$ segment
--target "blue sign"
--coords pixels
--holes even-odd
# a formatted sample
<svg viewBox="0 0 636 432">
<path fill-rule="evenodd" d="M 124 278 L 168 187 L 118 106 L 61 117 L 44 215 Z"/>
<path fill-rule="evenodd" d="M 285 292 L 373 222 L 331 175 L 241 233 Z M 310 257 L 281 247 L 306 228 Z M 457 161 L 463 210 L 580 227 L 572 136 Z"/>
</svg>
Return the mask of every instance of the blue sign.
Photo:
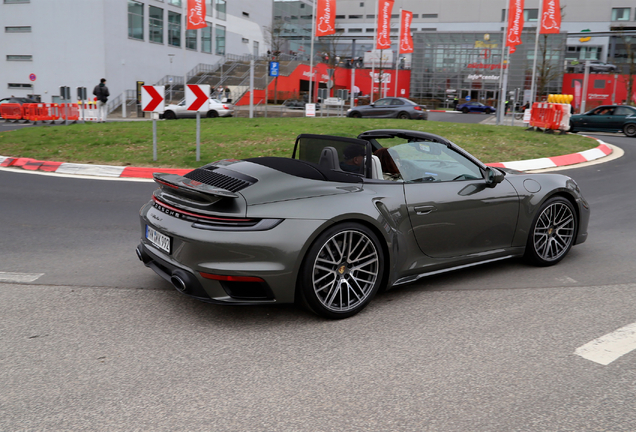
<svg viewBox="0 0 636 432">
<path fill-rule="evenodd" d="M 274 61 L 270 61 L 269 64 L 269 76 L 275 77 L 279 76 L 279 62 Z"/>
<path fill-rule="evenodd" d="M 471 99 L 471 97 L 470 96 L 466 96 L 465 99 L 466 101 L 470 101 Z"/>
</svg>

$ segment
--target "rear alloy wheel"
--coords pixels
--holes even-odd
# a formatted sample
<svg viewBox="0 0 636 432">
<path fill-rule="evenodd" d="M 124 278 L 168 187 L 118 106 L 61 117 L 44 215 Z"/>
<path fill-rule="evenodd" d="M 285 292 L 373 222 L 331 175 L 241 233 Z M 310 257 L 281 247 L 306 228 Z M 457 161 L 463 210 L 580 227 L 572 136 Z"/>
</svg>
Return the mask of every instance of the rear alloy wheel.
<svg viewBox="0 0 636 432">
<path fill-rule="evenodd" d="M 400 112 L 397 117 L 399 119 L 409 119 L 410 117 L 408 113 L 404 112 Z"/>
<path fill-rule="evenodd" d="M 209 118 L 217 118 L 219 116 L 217 111 L 213 110 L 211 110 L 207 112 L 206 117 Z"/>
<path fill-rule="evenodd" d="M 331 227 L 318 237 L 307 253 L 301 271 L 301 294 L 307 306 L 318 315 L 332 319 L 340 319 L 352 316 L 362 310 L 371 300 L 378 290 L 382 281 L 384 263 L 383 250 L 377 237 L 369 228 L 357 223 L 350 222 Z"/>
<path fill-rule="evenodd" d="M 572 247 L 578 224 L 575 210 L 571 203 L 563 197 L 554 197 L 545 202 L 541 207 L 533 222 L 526 247 L 525 257 L 535 265 L 544 266 L 554 265 L 564 258 Z"/>
<path fill-rule="evenodd" d="M 631 137 L 636 137 L 636 124 L 627 124 L 623 127 L 623 131 L 626 136 Z"/>
<path fill-rule="evenodd" d="M 165 111 L 163 117 L 164 115 L 164 119 L 172 120 L 177 118 L 174 112 L 172 111 Z"/>
<path fill-rule="evenodd" d="M 469 109 L 464 107 L 462 110 L 463 113 L 465 114 L 469 112 Z"/>
</svg>

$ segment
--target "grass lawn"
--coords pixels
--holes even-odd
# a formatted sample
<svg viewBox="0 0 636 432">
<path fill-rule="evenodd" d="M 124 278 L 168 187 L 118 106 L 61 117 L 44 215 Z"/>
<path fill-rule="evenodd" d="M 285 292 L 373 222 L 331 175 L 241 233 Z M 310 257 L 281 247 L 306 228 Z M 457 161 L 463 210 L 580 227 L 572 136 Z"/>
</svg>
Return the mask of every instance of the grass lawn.
<svg viewBox="0 0 636 432">
<path fill-rule="evenodd" d="M 18 130 L 0 133 L 0 155 L 54 161 L 126 166 L 193 168 L 219 159 L 234 158 L 239 159 L 262 156 L 277 156 L 290 157 L 296 136 L 301 133 L 327 134 L 354 137 L 366 130 L 388 128 L 424 131 L 440 135 L 456 143 L 486 163 L 503 162 L 569 154 L 596 147 L 596 141 L 577 135 L 554 135 L 525 131 L 522 127 L 495 126 L 427 121 L 410 121 L 387 119 L 356 119 L 334 118 L 223 118 L 201 120 L 201 162 L 196 162 L 196 120 L 157 121 L 158 162 L 152 160 L 152 121 L 93 123 L 70 125 L 27 127 Z"/>
</svg>

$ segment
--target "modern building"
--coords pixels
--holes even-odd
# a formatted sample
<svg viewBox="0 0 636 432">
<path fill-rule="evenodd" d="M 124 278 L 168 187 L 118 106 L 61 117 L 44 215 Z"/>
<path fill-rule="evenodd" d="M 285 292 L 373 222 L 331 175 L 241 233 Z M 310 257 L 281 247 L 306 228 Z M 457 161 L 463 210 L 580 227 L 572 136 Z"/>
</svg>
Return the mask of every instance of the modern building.
<svg viewBox="0 0 636 432">
<path fill-rule="evenodd" d="M 413 12 L 412 30 L 415 48 L 413 55 L 398 56 L 394 49 L 388 56 L 394 66 L 396 61 L 412 69 L 410 97 L 437 103 L 457 97 L 464 99 L 468 97 L 486 101 L 496 98 L 501 67 L 501 43 L 507 19 L 506 10 L 510 0 L 395 0 L 391 28 L 396 48 L 400 8 Z M 538 62 L 543 64 L 543 82 L 540 88 L 547 93 L 561 93 L 563 75 L 572 65 L 587 60 L 611 61 L 624 70 L 632 32 L 636 38 L 636 0 L 559 0 L 563 17 L 560 34 L 540 38 Z M 336 17 L 337 37 L 316 41 L 317 60 L 327 51 L 341 59 L 363 59 L 373 48 L 377 0 L 336 0 Z M 522 98 L 530 88 L 532 64 L 534 59 L 534 45 L 539 14 L 540 0 L 525 0 L 523 42 L 510 59 L 509 89 L 519 89 Z M 293 52 L 308 53 L 311 32 L 312 2 L 308 0 L 287 1 L 274 0 L 274 20 L 283 22 L 282 34 L 288 41 L 287 49 Z M 329 48 L 328 44 L 335 44 L 337 48 Z"/>
<path fill-rule="evenodd" d="M 200 65 L 214 65 L 230 56 L 261 55 L 268 51 L 267 27 L 272 23 L 272 0 L 206 0 L 206 28 L 187 31 L 185 17 L 187 0 L 0 0 L 0 97 L 38 95 L 44 103 L 55 101 L 60 92 L 59 86 L 71 86 L 74 99 L 76 87 L 86 87 L 90 97 L 93 87 L 106 77 L 112 100 L 126 90 L 134 93 L 137 80 L 149 84 L 183 82 L 185 76 Z"/>
</svg>

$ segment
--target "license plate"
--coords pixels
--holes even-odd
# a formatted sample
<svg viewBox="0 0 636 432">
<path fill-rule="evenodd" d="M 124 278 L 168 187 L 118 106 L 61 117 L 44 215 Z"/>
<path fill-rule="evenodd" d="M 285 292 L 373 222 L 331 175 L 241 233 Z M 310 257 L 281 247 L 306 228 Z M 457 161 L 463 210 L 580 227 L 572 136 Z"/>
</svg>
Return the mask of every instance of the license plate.
<svg viewBox="0 0 636 432">
<path fill-rule="evenodd" d="M 170 237 L 160 233 L 151 227 L 146 225 L 146 237 L 152 244 L 161 249 L 169 254 L 171 251 L 171 239 Z"/>
</svg>

